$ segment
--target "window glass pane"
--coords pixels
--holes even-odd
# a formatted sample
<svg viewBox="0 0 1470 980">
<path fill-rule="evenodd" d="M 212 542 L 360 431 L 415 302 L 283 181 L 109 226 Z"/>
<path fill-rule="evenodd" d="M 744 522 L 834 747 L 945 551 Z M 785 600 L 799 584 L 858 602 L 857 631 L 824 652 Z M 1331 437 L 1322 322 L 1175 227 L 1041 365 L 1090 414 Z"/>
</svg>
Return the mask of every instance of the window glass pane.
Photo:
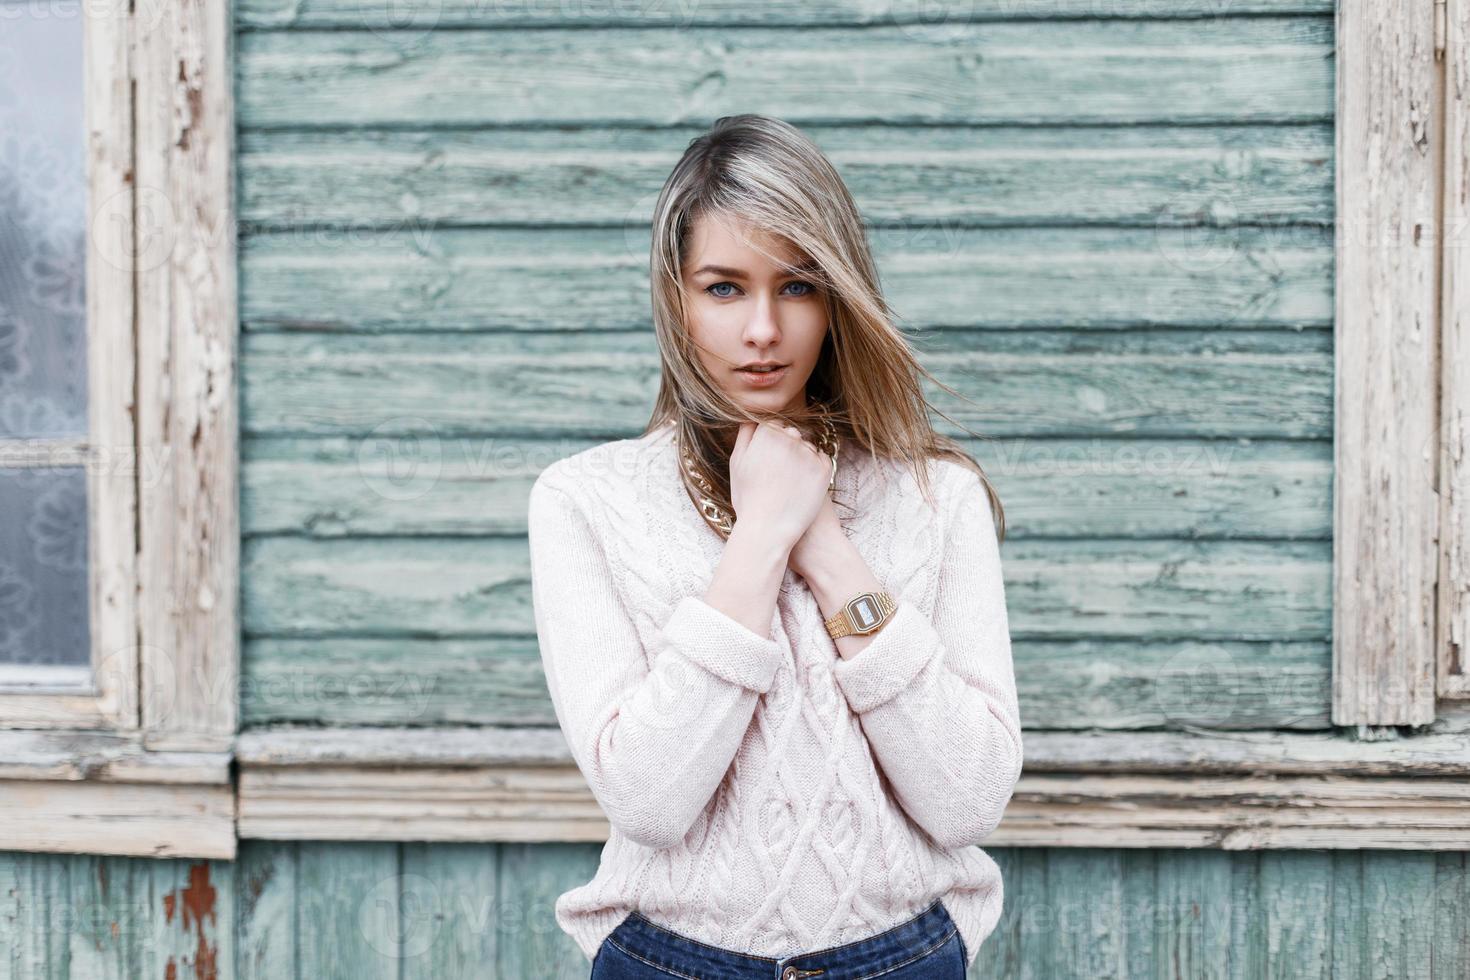
<svg viewBox="0 0 1470 980">
<path fill-rule="evenodd" d="M 86 437 L 85 265 L 86 211 L 81 5 L 36 3 L 31 0 L 0 0 L 0 437 Z"/>
<path fill-rule="evenodd" d="M 87 522 L 86 471 L 80 467 L 51 467 L 34 469 L 0 469 L 0 603 L 0 685 L 5 681 L 4 664 L 86 665 L 90 664 L 87 556 Z"/>
</svg>

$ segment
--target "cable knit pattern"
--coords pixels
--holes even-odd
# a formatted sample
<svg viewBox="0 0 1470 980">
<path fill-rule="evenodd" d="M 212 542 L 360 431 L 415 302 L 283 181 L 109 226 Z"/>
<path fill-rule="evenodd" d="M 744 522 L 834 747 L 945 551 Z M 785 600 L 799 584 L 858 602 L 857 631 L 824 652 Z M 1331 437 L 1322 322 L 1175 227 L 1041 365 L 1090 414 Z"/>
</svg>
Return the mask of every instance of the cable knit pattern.
<svg viewBox="0 0 1470 980">
<path fill-rule="evenodd" d="M 972 960 L 1000 917 L 1003 891 L 999 867 L 977 844 L 995 830 L 1021 768 L 1021 731 L 997 541 L 987 497 L 975 473 L 948 460 L 930 462 L 936 507 L 930 507 L 906 466 L 843 446 L 838 477 L 839 500 L 853 501 L 855 514 L 838 507 L 847 535 L 899 605 L 894 617 L 860 654 L 844 661 L 824 629 L 822 612 L 801 578 L 787 570 L 765 637 L 702 601 L 725 543 L 700 517 L 680 483 L 671 425 L 644 436 L 606 443 L 557 461 L 541 472 L 529 496 L 529 529 L 534 613 L 549 692 L 569 748 L 612 827 L 595 878 L 557 898 L 555 919 L 591 960 L 606 936 L 634 909 L 660 925 L 715 946 L 776 959 L 853 942 L 888 929 L 942 898 Z"/>
</svg>

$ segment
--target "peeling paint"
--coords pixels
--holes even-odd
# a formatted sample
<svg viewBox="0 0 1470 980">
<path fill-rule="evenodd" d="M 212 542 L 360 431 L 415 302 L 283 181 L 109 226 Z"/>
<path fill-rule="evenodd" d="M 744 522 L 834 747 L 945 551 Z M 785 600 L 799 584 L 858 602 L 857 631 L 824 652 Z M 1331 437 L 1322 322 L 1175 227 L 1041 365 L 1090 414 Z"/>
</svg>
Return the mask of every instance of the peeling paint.
<svg viewBox="0 0 1470 980">
<path fill-rule="evenodd" d="M 206 926 L 206 918 L 210 929 L 217 926 L 216 905 L 218 894 L 210 879 L 210 863 L 205 860 L 190 865 L 188 884 L 181 890 L 170 891 L 163 898 L 166 921 L 172 925 L 175 909 L 181 910 L 179 925 L 185 932 L 193 931 L 197 936 L 197 943 L 193 958 L 193 977 L 197 980 L 218 980 L 218 945 L 212 942 Z M 178 980 L 178 966 L 171 957 L 166 966 L 165 980 Z"/>
</svg>

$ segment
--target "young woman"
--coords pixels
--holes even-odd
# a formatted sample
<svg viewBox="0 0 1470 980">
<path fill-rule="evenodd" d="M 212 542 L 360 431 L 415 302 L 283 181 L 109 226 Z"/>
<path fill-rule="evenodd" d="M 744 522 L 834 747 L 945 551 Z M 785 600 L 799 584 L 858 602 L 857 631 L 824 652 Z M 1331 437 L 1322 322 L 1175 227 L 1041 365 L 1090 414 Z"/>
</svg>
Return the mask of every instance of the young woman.
<svg viewBox="0 0 1470 980">
<path fill-rule="evenodd" d="M 978 846 L 997 826 L 1021 770 L 1022 742 L 999 555 L 1004 515 L 980 466 L 930 426 L 917 361 L 885 304 L 858 210 L 833 166 L 803 133 L 778 119 L 728 116 L 692 142 L 668 179 L 655 210 L 652 251 L 653 312 L 663 376 L 652 419 L 642 436 L 601 444 L 546 466 L 529 495 L 529 527 L 534 613 L 549 692 L 572 754 L 612 828 L 594 879 L 559 896 L 554 916 L 591 960 L 593 980 L 682 977 L 852 980 L 962 977 L 1002 912 L 1000 869 Z"/>
</svg>

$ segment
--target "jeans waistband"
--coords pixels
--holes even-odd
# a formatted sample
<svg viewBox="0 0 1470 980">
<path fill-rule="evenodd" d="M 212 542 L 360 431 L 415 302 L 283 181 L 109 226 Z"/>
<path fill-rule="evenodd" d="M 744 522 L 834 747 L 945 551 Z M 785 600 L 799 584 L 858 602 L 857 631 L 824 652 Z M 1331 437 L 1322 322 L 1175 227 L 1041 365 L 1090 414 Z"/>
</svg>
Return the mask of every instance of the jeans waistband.
<svg viewBox="0 0 1470 980">
<path fill-rule="evenodd" d="M 660 926 L 635 910 L 607 937 L 615 944 L 656 965 L 679 973 L 685 971 L 710 980 L 853 980 L 879 975 L 934 951 L 950 939 L 958 929 L 938 897 L 926 909 L 911 918 L 873 936 L 849 943 L 780 959 L 750 955 L 712 946 Z"/>
</svg>

